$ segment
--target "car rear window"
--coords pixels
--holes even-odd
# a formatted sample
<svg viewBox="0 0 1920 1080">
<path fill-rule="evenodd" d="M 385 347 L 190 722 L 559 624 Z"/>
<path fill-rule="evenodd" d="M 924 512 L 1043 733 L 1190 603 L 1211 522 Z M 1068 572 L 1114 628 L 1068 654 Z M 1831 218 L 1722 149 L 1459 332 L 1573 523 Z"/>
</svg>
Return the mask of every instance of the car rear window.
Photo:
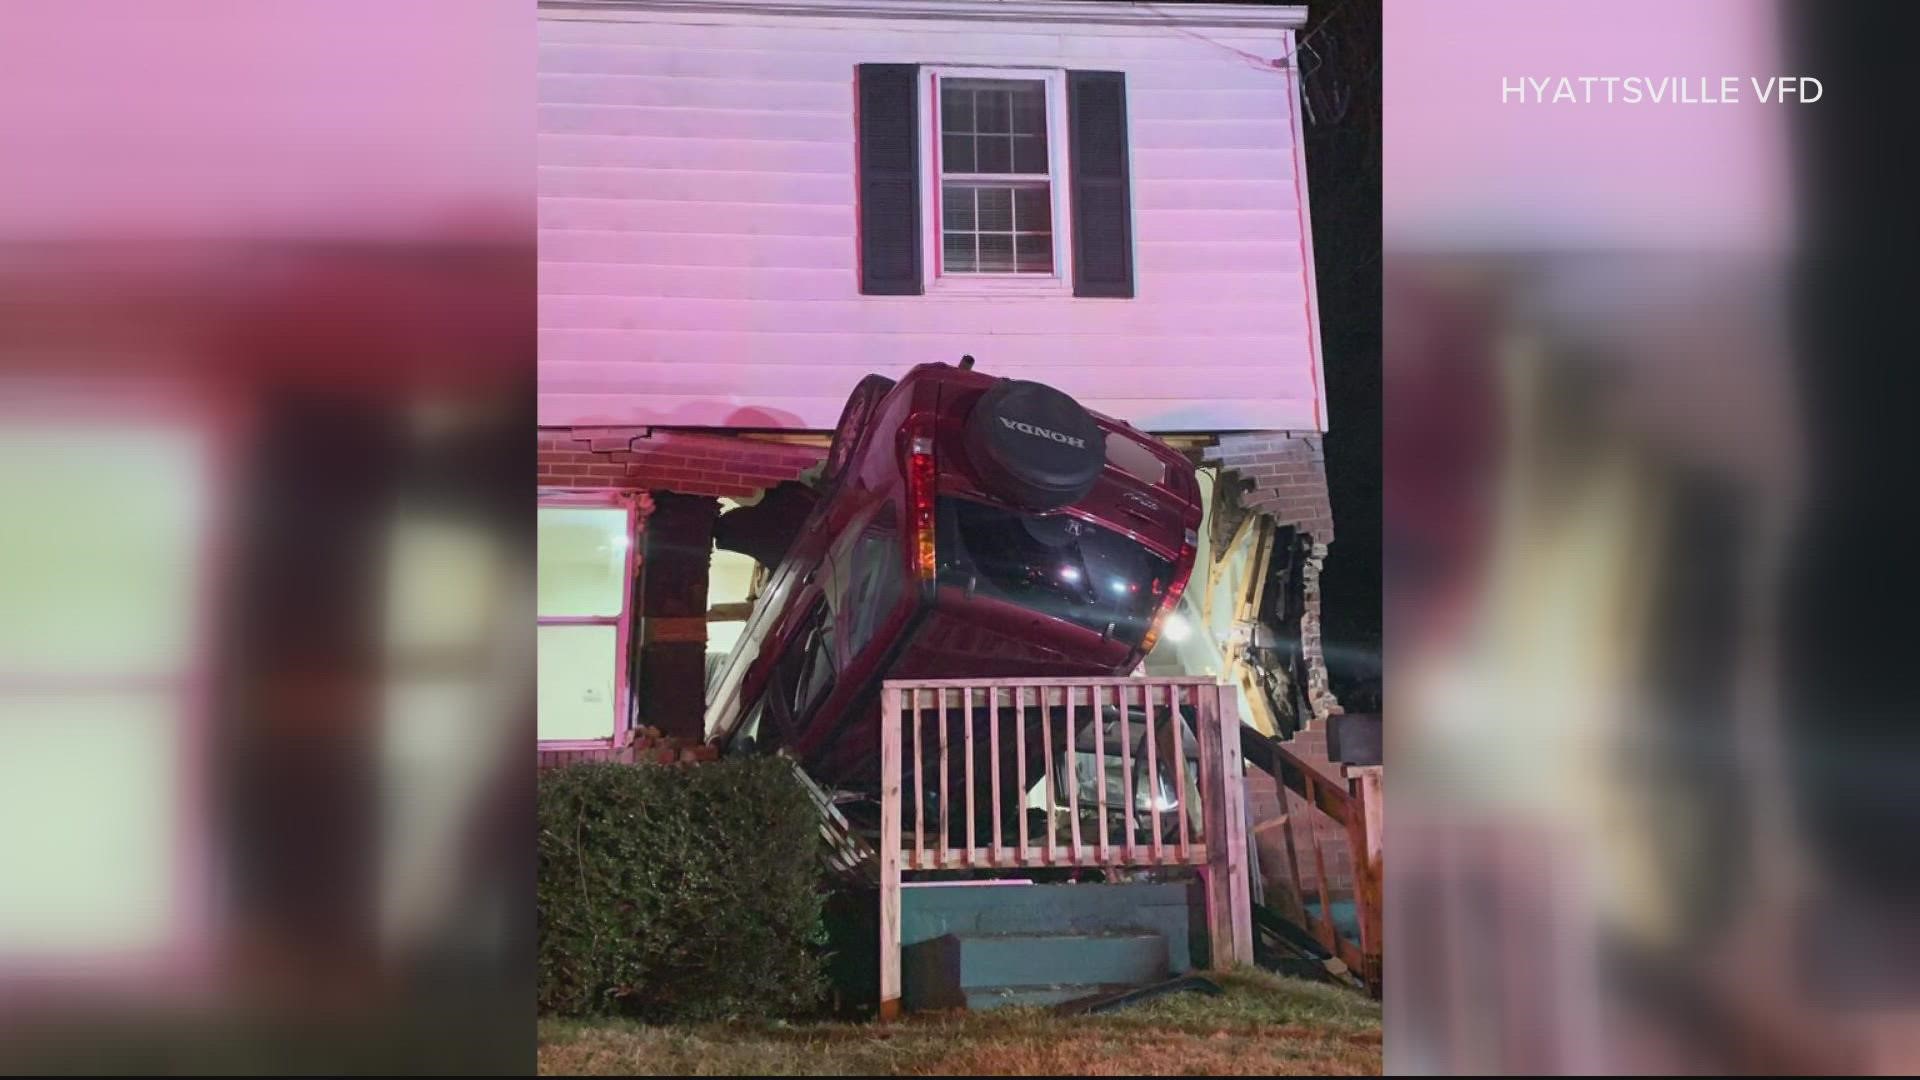
<svg viewBox="0 0 1920 1080">
<path fill-rule="evenodd" d="M 1172 563 L 1125 536 L 1066 515 L 1027 515 L 959 497 L 940 497 L 937 508 L 937 559 L 940 584 L 966 588 L 1101 631 L 1111 623 L 1114 637 L 1128 644 L 1140 643 L 1170 582 Z"/>
</svg>

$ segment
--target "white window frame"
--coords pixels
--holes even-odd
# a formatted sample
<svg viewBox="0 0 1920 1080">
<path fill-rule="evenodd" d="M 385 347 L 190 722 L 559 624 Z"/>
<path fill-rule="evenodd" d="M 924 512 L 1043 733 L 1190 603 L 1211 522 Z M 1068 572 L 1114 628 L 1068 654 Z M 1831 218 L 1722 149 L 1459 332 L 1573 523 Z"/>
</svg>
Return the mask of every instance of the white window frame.
<svg viewBox="0 0 1920 1080">
<path fill-rule="evenodd" d="M 922 136 L 920 143 L 921 205 L 927 208 L 923 223 L 923 284 L 926 294 L 1005 296 L 1011 294 L 1070 295 L 1072 280 L 1072 225 L 1069 192 L 1069 132 L 1066 102 L 1066 71 L 1058 68 L 931 66 L 922 68 L 919 101 Z M 940 116 L 940 79 L 1041 80 L 1045 85 L 1049 168 L 1053 234 L 1053 274 L 1047 275 L 1028 273 L 943 273 L 943 205 L 939 158 L 941 147 Z"/>
<path fill-rule="evenodd" d="M 110 387 L 57 381 L 41 385 L 26 383 L 0 399 L 0 426 L 46 424 L 52 416 L 69 432 L 96 426 L 128 426 L 192 440 L 200 514 L 193 527 L 199 544 L 190 573 L 197 579 L 181 633 L 194 645 L 169 671 L 94 671 L 83 674 L 35 671 L 0 658 L 0 706 L 30 700 L 38 693 L 78 698 L 129 693 L 173 700 L 178 738 L 173 765 L 178 784 L 170 863 L 172 923 L 160 941 L 142 944 L 50 949 L 0 955 L 0 1000 L 23 999 L 50 986 L 165 987 L 175 993 L 199 987 L 211 976 L 218 901 L 210 884 L 219 868 L 209 784 L 216 735 L 214 711 L 220 674 L 218 625 L 223 606 L 232 599 L 228 575 L 237 465 L 249 415 L 232 403 L 163 385 Z"/>
<path fill-rule="evenodd" d="M 614 692 L 614 722 L 611 736 L 582 739 L 535 739 L 540 750 L 622 749 L 632 741 L 635 733 L 634 688 L 630 673 L 635 614 L 634 588 L 641 561 L 639 549 L 641 534 L 637 493 L 618 489 L 596 490 L 539 489 L 536 502 L 536 515 L 539 509 L 619 509 L 625 512 L 626 548 L 621 587 L 621 608 L 615 615 L 566 616 L 541 614 L 535 610 L 536 626 L 613 626 L 616 631 L 616 662 Z"/>
</svg>

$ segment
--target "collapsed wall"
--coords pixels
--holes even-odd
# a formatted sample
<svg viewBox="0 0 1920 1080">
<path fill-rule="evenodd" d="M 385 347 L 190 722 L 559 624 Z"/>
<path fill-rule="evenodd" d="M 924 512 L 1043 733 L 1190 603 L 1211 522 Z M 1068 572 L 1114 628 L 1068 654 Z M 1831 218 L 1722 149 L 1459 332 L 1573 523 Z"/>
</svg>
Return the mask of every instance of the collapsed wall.
<svg viewBox="0 0 1920 1080">
<path fill-rule="evenodd" d="M 1334 534 L 1322 437 L 1274 431 L 1224 435 L 1201 452 L 1202 461 L 1218 467 L 1211 549 L 1220 558 L 1251 516 L 1270 520 L 1273 534 L 1259 572 L 1269 574 L 1256 609 L 1245 612 L 1257 624 L 1236 635 L 1230 658 L 1257 711 L 1265 709 L 1264 725 L 1286 740 L 1287 748 L 1321 775 L 1344 790 L 1346 781 L 1329 745 L 1329 723 L 1344 711 L 1331 689 L 1321 635 L 1321 575 Z M 1263 877 L 1276 886 L 1289 877 L 1308 893 L 1318 892 L 1323 868 L 1329 893 L 1341 898 L 1353 894 L 1352 854 L 1343 828 L 1256 769 L 1248 771 L 1247 796 Z"/>
</svg>

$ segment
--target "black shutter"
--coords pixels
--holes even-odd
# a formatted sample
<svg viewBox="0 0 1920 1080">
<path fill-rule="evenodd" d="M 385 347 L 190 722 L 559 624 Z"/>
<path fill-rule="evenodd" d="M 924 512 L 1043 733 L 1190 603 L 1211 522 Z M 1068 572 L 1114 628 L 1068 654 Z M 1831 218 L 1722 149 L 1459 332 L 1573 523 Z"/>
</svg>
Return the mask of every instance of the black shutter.
<svg viewBox="0 0 1920 1080">
<path fill-rule="evenodd" d="M 1125 75 L 1120 72 L 1070 71 L 1067 75 L 1074 290 L 1075 296 L 1131 298 L 1134 294 Z"/>
<path fill-rule="evenodd" d="M 858 147 L 861 292 L 865 294 L 909 295 L 922 293 L 918 127 L 918 67 L 910 64 L 861 64 L 858 69 Z"/>
</svg>

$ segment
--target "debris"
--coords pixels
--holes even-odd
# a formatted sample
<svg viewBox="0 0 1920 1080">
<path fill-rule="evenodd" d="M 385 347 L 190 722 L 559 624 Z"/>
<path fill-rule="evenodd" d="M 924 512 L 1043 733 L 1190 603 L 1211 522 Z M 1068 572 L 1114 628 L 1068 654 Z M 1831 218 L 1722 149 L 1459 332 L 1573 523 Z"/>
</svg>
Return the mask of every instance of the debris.
<svg viewBox="0 0 1920 1080">
<path fill-rule="evenodd" d="M 1218 984 L 1202 976 L 1189 974 L 1175 977 L 1158 983 L 1076 999 L 1055 1006 L 1054 1013 L 1058 1015 L 1077 1015 L 1097 1013 L 1125 1007 L 1174 993 L 1185 992 L 1199 992 L 1218 997 L 1224 992 Z"/>
</svg>

